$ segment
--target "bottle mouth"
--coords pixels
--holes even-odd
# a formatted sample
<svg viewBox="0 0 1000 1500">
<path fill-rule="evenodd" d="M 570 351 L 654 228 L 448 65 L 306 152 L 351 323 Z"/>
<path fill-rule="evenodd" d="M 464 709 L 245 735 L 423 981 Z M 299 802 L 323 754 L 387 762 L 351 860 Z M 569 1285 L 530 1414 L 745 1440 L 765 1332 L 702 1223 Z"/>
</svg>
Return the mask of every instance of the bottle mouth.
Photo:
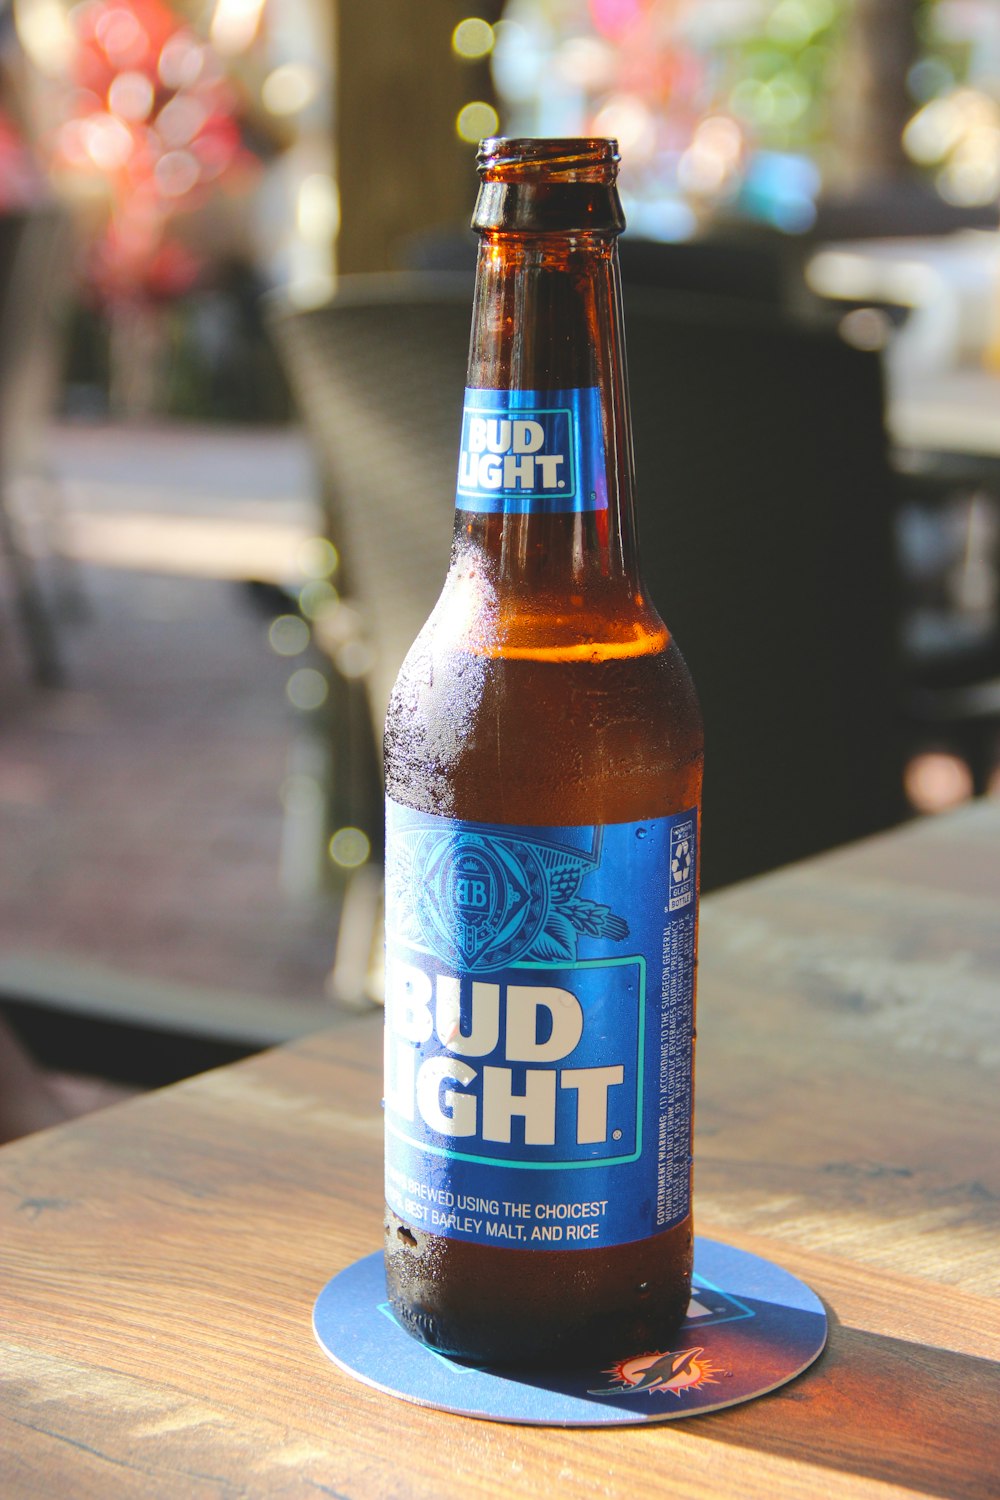
<svg viewBox="0 0 1000 1500">
<path fill-rule="evenodd" d="M 619 159 L 617 140 L 602 138 L 515 138 L 493 137 L 481 141 L 476 163 L 483 182 L 584 182 L 611 185 L 616 181 Z"/>
</svg>

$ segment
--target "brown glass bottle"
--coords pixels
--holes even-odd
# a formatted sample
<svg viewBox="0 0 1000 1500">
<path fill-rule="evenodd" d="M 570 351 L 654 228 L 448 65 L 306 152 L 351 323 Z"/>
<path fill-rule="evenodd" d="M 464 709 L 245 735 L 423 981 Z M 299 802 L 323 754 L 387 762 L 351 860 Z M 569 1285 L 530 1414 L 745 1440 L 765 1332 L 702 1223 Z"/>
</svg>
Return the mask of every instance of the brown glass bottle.
<svg viewBox="0 0 1000 1500">
<path fill-rule="evenodd" d="M 643 589 L 637 560 L 631 444 L 616 237 L 624 225 L 615 184 L 618 157 L 614 141 L 588 140 L 487 140 L 480 149 L 481 189 L 472 225 L 481 235 L 468 376 L 470 390 L 539 392 L 597 388 L 605 458 L 606 507 L 549 513 L 485 513 L 458 505 L 451 565 L 440 600 L 403 664 L 390 704 L 385 735 L 386 797 L 406 808 L 474 824 L 540 827 L 630 824 L 700 808 L 703 735 L 696 696 L 680 652 Z M 663 1349 L 682 1318 L 689 1298 L 693 1237 L 691 1214 L 663 1232 L 603 1248 L 521 1248 L 452 1238 L 389 1207 L 386 1220 L 386 1265 L 390 1301 L 402 1325 L 441 1352 L 479 1361 L 544 1365 Z"/>
</svg>

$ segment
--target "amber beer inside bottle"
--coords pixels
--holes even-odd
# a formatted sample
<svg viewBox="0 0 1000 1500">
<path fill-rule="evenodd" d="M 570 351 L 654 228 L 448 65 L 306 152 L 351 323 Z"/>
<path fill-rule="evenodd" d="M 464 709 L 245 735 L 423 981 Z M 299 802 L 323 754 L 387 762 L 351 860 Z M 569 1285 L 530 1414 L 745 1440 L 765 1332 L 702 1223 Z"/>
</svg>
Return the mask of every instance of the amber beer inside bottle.
<svg viewBox="0 0 1000 1500">
<path fill-rule="evenodd" d="M 680 652 L 644 589 L 637 562 L 631 445 L 616 236 L 624 224 L 615 183 L 618 155 L 612 140 L 487 140 L 480 149 L 481 186 L 473 223 L 480 240 L 468 377 L 470 391 L 552 391 L 597 388 L 604 443 L 606 506 L 558 512 L 486 513 L 458 506 L 450 567 L 440 600 L 404 663 L 389 708 L 385 740 L 386 793 L 402 807 L 474 824 L 534 826 L 631 824 L 700 808 L 703 737 L 696 695 Z M 665 1231 L 601 1248 L 524 1248 L 452 1238 L 390 1208 L 386 1217 L 386 1270 L 391 1304 L 401 1325 L 440 1352 L 483 1362 L 551 1365 L 664 1349 L 683 1317 L 689 1299 L 693 1241 L 691 1214 Z M 436 1181 L 448 1181 L 439 1155 Z"/>
</svg>

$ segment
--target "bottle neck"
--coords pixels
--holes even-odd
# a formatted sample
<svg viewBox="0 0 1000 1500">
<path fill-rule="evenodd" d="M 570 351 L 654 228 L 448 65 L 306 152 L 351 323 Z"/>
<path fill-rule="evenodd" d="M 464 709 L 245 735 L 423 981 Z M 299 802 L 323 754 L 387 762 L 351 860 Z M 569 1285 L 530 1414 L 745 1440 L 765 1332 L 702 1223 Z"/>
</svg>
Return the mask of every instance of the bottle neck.
<svg viewBox="0 0 1000 1500">
<path fill-rule="evenodd" d="M 613 141 L 586 140 L 487 140 L 480 151 L 481 186 L 472 225 L 481 234 L 460 461 L 455 537 L 446 594 L 455 616 L 469 620 L 468 636 L 496 643 L 503 654 L 554 655 L 559 659 L 660 649 L 663 624 L 642 595 L 636 552 L 633 475 L 617 235 L 624 223 L 615 183 L 618 151 Z"/>
<path fill-rule="evenodd" d="M 520 233 L 485 228 L 481 234 L 467 386 L 471 391 L 533 393 L 561 400 L 589 398 L 598 441 L 588 449 L 601 471 L 592 490 L 575 497 L 575 509 L 480 509 L 457 509 L 453 568 L 475 568 L 500 596 L 559 620 L 580 610 L 610 615 L 633 614 L 642 604 L 636 551 L 633 468 L 617 247 L 614 232 Z"/>
</svg>

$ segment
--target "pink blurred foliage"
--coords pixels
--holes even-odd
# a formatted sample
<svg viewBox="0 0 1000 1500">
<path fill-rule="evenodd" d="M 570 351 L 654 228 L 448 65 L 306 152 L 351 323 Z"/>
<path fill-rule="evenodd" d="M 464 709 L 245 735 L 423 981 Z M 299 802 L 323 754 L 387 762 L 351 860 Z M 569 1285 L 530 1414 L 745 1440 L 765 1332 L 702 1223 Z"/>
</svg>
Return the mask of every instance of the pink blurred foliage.
<svg viewBox="0 0 1000 1500">
<path fill-rule="evenodd" d="M 180 216 L 193 214 L 216 190 L 245 188 L 255 177 L 261 163 L 244 141 L 240 123 L 241 98 L 214 49 L 162 0 L 85 0 L 70 12 L 77 42 L 64 91 L 62 118 L 49 139 L 50 164 L 58 174 L 76 176 L 99 188 L 107 209 L 103 229 L 85 253 L 84 284 L 99 302 L 122 300 L 171 300 L 195 284 L 202 270 L 199 255 L 172 232 Z"/>
</svg>

